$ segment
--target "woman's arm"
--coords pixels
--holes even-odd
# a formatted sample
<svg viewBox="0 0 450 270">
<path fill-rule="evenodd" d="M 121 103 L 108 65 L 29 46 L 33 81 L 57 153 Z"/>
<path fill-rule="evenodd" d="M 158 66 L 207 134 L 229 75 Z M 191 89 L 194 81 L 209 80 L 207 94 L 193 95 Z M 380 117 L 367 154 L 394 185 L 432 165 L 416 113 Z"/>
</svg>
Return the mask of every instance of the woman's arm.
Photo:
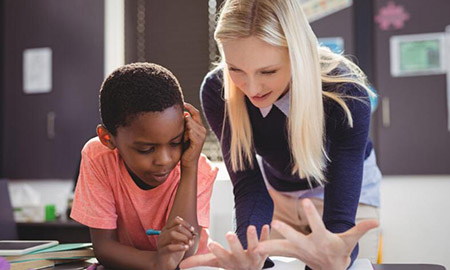
<svg viewBox="0 0 450 270">
<path fill-rule="evenodd" d="M 346 98 L 345 100 L 353 119 L 353 127 L 350 127 L 343 109 L 332 101 L 326 105 L 332 108 L 331 112 L 327 117 L 327 138 L 329 142 L 329 154 L 330 162 L 327 168 L 327 178 L 328 182 L 325 187 L 323 220 L 327 229 L 334 233 L 341 233 L 346 231 L 355 226 L 355 217 L 360 197 L 363 169 L 370 123 L 370 105 L 366 91 L 358 89 L 354 84 L 345 84 L 340 90 L 344 95 L 358 98 Z M 358 255 L 358 246 L 356 245 L 351 254 L 351 265 Z"/>
</svg>

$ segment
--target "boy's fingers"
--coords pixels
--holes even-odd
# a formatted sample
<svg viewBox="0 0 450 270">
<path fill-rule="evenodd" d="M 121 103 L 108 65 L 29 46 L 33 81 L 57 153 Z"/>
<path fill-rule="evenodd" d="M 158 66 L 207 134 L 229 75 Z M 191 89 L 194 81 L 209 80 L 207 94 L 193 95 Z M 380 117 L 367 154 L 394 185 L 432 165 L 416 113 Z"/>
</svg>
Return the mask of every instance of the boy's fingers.
<svg viewBox="0 0 450 270">
<path fill-rule="evenodd" d="M 183 225 L 186 229 L 192 233 L 196 233 L 195 230 L 195 228 L 188 222 L 181 217 L 178 216 L 174 218 L 174 222 L 177 224 L 179 224 Z"/>
<path fill-rule="evenodd" d="M 189 246 L 184 244 L 170 244 L 162 248 L 162 251 L 171 252 L 176 252 L 185 251 L 189 249 Z"/>
<path fill-rule="evenodd" d="M 194 107 L 194 106 L 190 104 L 185 102 L 184 105 L 187 110 L 188 110 L 192 117 L 196 122 L 201 123 L 202 121 L 201 119 L 199 110 Z"/>
</svg>

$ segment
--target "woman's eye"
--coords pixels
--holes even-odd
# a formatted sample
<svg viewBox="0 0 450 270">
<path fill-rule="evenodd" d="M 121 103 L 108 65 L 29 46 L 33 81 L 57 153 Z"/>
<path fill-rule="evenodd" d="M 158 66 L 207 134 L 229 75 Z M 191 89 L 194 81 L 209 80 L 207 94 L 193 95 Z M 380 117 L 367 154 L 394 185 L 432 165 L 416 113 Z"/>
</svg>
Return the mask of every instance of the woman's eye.
<svg viewBox="0 0 450 270">
<path fill-rule="evenodd" d="M 238 72 L 240 72 L 240 70 L 235 68 L 229 68 L 229 71 Z"/>
<path fill-rule="evenodd" d="M 276 70 L 271 70 L 269 71 L 262 71 L 262 74 L 267 74 L 265 75 L 274 74 L 278 71 Z"/>
</svg>

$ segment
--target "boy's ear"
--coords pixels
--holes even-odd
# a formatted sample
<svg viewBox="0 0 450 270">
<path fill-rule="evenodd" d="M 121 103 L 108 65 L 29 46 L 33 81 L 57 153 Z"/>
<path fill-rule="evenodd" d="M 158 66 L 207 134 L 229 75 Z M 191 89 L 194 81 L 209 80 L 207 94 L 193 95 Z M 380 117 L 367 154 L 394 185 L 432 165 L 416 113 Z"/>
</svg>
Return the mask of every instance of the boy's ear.
<svg viewBox="0 0 450 270">
<path fill-rule="evenodd" d="M 103 125 L 99 124 L 97 127 L 97 134 L 102 144 L 112 150 L 116 148 L 115 143 L 114 145 L 113 137 L 111 134 Z"/>
</svg>

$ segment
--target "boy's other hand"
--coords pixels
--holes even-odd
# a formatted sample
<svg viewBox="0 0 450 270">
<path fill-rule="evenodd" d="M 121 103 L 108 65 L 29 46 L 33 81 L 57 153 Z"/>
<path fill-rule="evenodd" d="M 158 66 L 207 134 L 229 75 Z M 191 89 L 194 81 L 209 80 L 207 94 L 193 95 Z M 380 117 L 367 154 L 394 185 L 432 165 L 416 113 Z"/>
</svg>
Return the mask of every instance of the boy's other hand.
<svg viewBox="0 0 450 270">
<path fill-rule="evenodd" d="M 198 110 L 192 105 L 188 103 L 184 103 L 186 110 L 190 113 L 185 113 L 185 131 L 183 141 L 187 147 L 184 151 L 182 155 L 181 162 L 182 167 L 186 168 L 190 167 L 195 169 L 197 166 L 199 157 L 206 137 L 206 130 L 203 125 L 199 110 Z"/>
<path fill-rule="evenodd" d="M 176 268 L 182 259 L 186 251 L 193 246 L 194 242 L 194 229 L 188 222 L 177 216 L 177 217 L 167 223 L 165 227 L 163 228 L 159 237 L 158 236 L 157 251 L 157 256 L 156 269 L 168 270 L 172 270 Z"/>
</svg>

